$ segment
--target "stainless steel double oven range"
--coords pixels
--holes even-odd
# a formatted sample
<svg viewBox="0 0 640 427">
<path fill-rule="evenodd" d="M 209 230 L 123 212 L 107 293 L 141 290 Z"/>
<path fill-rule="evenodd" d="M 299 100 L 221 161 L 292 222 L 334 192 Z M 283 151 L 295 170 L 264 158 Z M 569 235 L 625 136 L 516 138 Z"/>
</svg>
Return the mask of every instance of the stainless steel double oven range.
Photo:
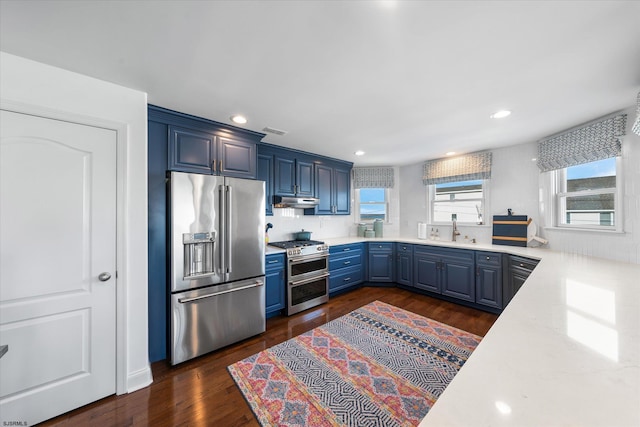
<svg viewBox="0 0 640 427">
<path fill-rule="evenodd" d="M 287 258 L 287 278 L 286 295 L 287 301 L 286 314 L 291 315 L 328 301 L 329 297 L 329 247 L 320 241 L 305 241 L 291 240 L 293 241 L 273 242 L 269 244 L 286 250 Z"/>
</svg>

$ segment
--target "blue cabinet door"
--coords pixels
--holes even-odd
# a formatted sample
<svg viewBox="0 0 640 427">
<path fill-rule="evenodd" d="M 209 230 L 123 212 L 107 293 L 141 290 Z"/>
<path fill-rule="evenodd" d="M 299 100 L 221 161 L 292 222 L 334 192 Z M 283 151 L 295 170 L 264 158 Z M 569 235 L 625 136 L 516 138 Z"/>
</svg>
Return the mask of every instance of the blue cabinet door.
<svg viewBox="0 0 640 427">
<path fill-rule="evenodd" d="M 341 215 L 350 215 L 350 170 L 345 168 L 335 167 L 334 172 L 335 181 L 334 188 L 334 214 Z"/>
<path fill-rule="evenodd" d="M 441 294 L 475 303 L 475 286 L 474 267 L 473 260 L 470 264 L 459 260 L 443 257 L 441 268 Z"/>
<path fill-rule="evenodd" d="M 483 266 L 477 266 L 476 289 L 476 302 L 487 306 L 502 309 L 502 268 Z"/>
<path fill-rule="evenodd" d="M 381 243 L 369 243 L 368 248 L 368 280 L 371 282 L 393 282 L 395 277 L 394 272 L 394 268 L 395 264 L 394 259 L 394 244 L 389 242 L 383 242 Z"/>
<path fill-rule="evenodd" d="M 369 282 L 393 282 L 393 259 L 391 253 L 379 252 L 370 252 L 368 257 L 369 273 Z"/>
<path fill-rule="evenodd" d="M 412 285 L 413 271 L 413 249 L 412 245 L 397 243 L 396 246 L 396 282 L 403 285 L 410 286 Z"/>
<path fill-rule="evenodd" d="M 332 189 L 333 185 L 333 168 L 320 164 L 316 164 L 315 173 L 316 197 L 319 198 L 319 203 L 315 210 L 315 214 L 324 215 L 329 215 L 333 213 L 333 193 Z"/>
<path fill-rule="evenodd" d="M 478 251 L 476 254 L 476 302 L 486 306 L 499 309 L 503 309 L 503 274 L 502 270 L 503 266 L 503 255 L 498 253 L 490 252 L 482 252 Z"/>
<path fill-rule="evenodd" d="M 296 175 L 295 158 L 283 156 L 278 154 L 274 156 L 274 194 L 281 196 L 295 196 L 295 179 Z"/>
<path fill-rule="evenodd" d="M 256 178 L 256 162 L 257 156 L 256 143 L 239 139 L 233 139 L 225 137 L 218 137 L 219 151 L 219 156 L 217 172 L 221 175 L 241 178 L 252 179 Z"/>
<path fill-rule="evenodd" d="M 315 189 L 314 186 L 314 164 L 311 159 L 297 158 L 296 161 L 296 195 L 300 197 L 313 197 Z"/>
<path fill-rule="evenodd" d="M 441 293 L 440 286 L 440 260 L 438 256 L 430 254 L 416 252 L 414 255 L 414 270 L 413 285 L 418 288 L 438 293 Z"/>
<path fill-rule="evenodd" d="M 267 216 L 273 216 L 273 206 L 272 208 L 273 200 L 273 155 L 258 154 L 257 159 L 257 166 L 256 179 L 261 180 L 265 182 L 265 201 L 266 199 L 265 208 L 266 206 L 265 212 Z"/>
<path fill-rule="evenodd" d="M 168 169 L 177 171 L 199 173 L 211 174 L 214 169 L 217 165 L 215 164 L 217 143 L 217 137 L 209 133 L 201 131 L 188 129 L 175 126 L 169 126 Z"/>
<path fill-rule="evenodd" d="M 265 282 L 265 303 L 267 316 L 275 314 L 285 308 L 286 301 L 285 292 L 285 258 L 284 254 L 266 255 Z"/>
</svg>

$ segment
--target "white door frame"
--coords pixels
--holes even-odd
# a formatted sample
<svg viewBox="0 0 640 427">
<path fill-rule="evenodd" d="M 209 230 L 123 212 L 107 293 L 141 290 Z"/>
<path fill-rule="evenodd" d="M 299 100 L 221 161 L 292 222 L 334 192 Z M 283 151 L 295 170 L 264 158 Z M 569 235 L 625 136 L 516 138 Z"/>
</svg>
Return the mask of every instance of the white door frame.
<svg viewBox="0 0 640 427">
<path fill-rule="evenodd" d="M 127 334 L 128 320 L 127 316 L 128 298 L 127 268 L 126 264 L 127 244 L 126 203 L 127 175 L 128 159 L 127 155 L 130 142 L 128 138 L 128 125 L 126 124 L 78 114 L 55 110 L 39 106 L 0 99 L 0 109 L 95 127 L 105 128 L 116 132 L 117 145 L 116 152 L 116 270 L 115 278 L 116 294 L 116 394 L 122 394 L 132 391 L 127 389 L 128 364 L 127 357 L 128 351 Z"/>
</svg>

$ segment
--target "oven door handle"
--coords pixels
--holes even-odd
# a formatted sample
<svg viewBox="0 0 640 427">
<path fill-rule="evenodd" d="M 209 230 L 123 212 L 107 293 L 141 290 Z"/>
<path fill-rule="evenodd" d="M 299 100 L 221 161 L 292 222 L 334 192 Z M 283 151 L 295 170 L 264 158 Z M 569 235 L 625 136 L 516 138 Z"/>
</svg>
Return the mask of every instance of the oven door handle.
<svg viewBox="0 0 640 427">
<path fill-rule="evenodd" d="M 328 254 L 317 254 L 319 255 L 305 256 L 304 258 L 290 259 L 289 258 L 289 263 L 292 264 L 297 264 L 304 263 L 310 261 L 314 261 L 320 259 L 329 258 Z"/>
<path fill-rule="evenodd" d="M 298 281 L 290 282 L 289 285 L 291 286 L 295 286 L 303 284 L 324 278 L 329 277 L 330 273 L 325 273 L 321 275 L 320 275 L 310 278 Z"/>
</svg>

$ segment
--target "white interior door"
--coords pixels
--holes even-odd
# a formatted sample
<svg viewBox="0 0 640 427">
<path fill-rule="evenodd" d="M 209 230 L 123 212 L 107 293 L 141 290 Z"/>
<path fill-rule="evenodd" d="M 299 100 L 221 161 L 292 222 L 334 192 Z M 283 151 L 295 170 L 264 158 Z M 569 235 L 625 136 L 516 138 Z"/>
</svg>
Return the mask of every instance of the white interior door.
<svg viewBox="0 0 640 427">
<path fill-rule="evenodd" d="M 0 117 L 0 345 L 8 345 L 8 350 L 0 359 L 0 421 L 34 424 L 114 393 L 116 385 L 116 147 L 116 131 L 3 110 Z"/>
</svg>

